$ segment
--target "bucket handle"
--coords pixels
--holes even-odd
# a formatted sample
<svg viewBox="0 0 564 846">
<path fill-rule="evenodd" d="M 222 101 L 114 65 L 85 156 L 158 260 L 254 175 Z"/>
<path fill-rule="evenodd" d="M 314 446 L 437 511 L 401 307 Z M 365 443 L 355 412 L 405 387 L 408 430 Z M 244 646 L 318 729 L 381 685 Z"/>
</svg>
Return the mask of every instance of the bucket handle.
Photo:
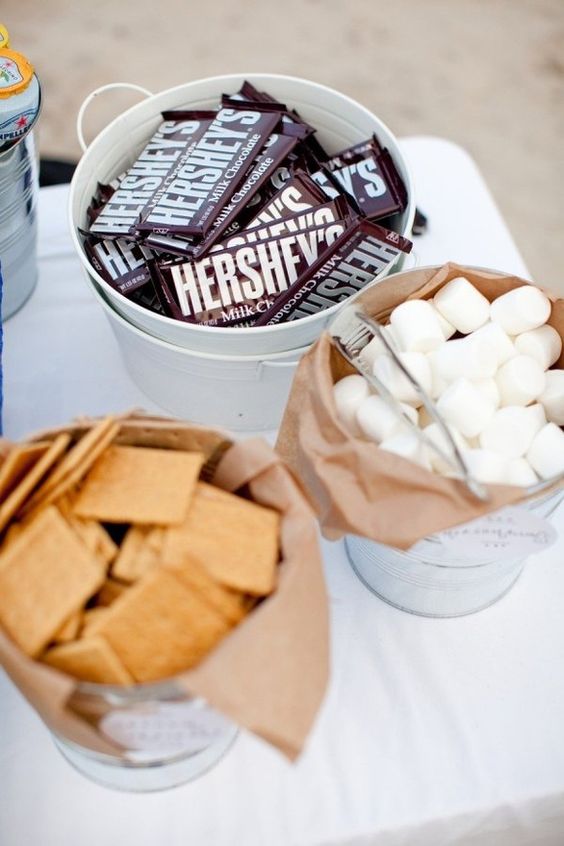
<svg viewBox="0 0 564 846">
<path fill-rule="evenodd" d="M 97 96 L 110 90 L 119 89 L 130 89 L 141 93 L 148 97 L 152 96 L 152 92 L 145 88 L 136 84 L 120 82 L 103 85 L 93 91 L 85 98 L 80 107 L 77 115 L 76 124 L 76 131 L 80 147 L 84 154 L 88 146 L 85 141 L 83 131 L 83 123 L 84 115 L 89 105 Z"/>
</svg>

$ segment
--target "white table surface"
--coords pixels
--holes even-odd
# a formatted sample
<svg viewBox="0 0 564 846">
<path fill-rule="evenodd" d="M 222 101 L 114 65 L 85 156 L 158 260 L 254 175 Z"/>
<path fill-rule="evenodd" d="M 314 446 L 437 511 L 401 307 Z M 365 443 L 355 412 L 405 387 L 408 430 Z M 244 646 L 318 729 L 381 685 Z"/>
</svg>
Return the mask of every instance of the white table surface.
<svg viewBox="0 0 564 846">
<path fill-rule="evenodd" d="M 306 750 L 294 766 L 260 740 L 244 733 L 216 768 L 194 782 L 161 794 L 122 794 L 94 785 L 75 772 L 56 751 L 49 733 L 9 680 L 0 672 L 0 846 L 232 846 L 320 846 L 326 844 L 405 846 L 507 846 L 564 844 L 564 575 L 560 543 L 531 560 L 513 590 L 499 604 L 472 616 L 451 620 L 422 619 L 390 608 L 367 591 L 349 568 L 342 543 L 323 545 L 331 607 L 333 653 L 330 687 Z M 157 408 L 130 382 L 107 322 L 85 286 L 67 234 L 65 187 L 40 192 L 40 282 L 31 300 L 5 327 L 5 435 L 14 438 L 83 413 L 94 414 L 133 407 Z M 415 243 L 421 265 L 452 259 L 527 275 L 523 261 L 475 165 L 463 150 L 439 138 L 410 138 L 401 143 L 414 172 L 418 203 L 429 217 L 429 232 Z"/>
</svg>

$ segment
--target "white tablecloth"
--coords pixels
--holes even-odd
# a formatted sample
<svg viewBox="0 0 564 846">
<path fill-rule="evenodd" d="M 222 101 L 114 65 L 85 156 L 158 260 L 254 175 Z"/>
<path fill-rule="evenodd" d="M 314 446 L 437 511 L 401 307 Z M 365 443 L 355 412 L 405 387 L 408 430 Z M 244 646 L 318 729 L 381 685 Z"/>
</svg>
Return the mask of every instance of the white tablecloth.
<svg viewBox="0 0 564 846">
<path fill-rule="evenodd" d="M 564 576 L 560 544 L 531 560 L 513 590 L 498 604 L 473 616 L 450 620 L 423 619 L 392 609 L 367 591 L 349 568 L 342 544 L 324 544 L 333 638 L 332 674 L 328 694 L 304 754 L 294 766 L 258 739 L 244 733 L 216 768 L 194 782 L 164 793 L 147 795 L 119 794 L 95 785 L 73 771 L 56 750 L 47 730 L 8 679 L 0 671 L 0 845 L 5 846 L 225 846 L 281 846 L 335 844 L 390 846 L 441 846 L 455 843 L 464 846 L 561 846 L 564 842 Z M 41 191 L 40 285 L 29 302 L 5 327 L 5 432 L 10 438 L 84 414 L 135 407 L 156 408 L 128 379 L 111 331 L 83 281 L 67 235 L 65 187 Z M 429 233 L 415 243 L 421 265 L 449 259 L 528 274 L 474 163 L 461 149 L 437 138 L 412 138 L 402 143 L 413 169 L 420 207 L 430 216 Z"/>
</svg>

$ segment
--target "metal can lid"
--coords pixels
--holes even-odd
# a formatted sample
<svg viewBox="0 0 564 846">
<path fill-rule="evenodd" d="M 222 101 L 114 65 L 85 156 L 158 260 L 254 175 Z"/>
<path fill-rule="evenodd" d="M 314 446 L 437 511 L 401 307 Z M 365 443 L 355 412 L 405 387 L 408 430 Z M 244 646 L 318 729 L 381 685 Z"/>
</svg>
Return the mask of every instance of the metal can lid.
<svg viewBox="0 0 564 846">
<path fill-rule="evenodd" d="M 8 31 L 4 25 L 0 22 L 0 49 L 8 48 L 10 46 L 9 39 L 9 35 Z"/>
<path fill-rule="evenodd" d="M 34 69 L 30 62 L 22 55 L 10 49 L 0 49 L 0 99 L 8 98 L 24 91 L 29 85 L 33 79 Z"/>
</svg>

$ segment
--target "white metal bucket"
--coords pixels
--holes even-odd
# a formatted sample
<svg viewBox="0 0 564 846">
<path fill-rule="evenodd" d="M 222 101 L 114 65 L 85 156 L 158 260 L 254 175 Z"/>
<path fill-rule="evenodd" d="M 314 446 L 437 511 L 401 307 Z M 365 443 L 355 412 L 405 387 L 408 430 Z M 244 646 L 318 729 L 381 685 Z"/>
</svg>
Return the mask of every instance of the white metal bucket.
<svg viewBox="0 0 564 846">
<path fill-rule="evenodd" d="M 346 536 L 345 543 L 350 562 L 362 582 L 376 595 L 398 609 L 422 616 L 435 617 L 454 617 L 473 613 L 488 607 L 507 593 L 517 580 L 527 560 L 526 554 L 509 559 L 489 557 L 474 560 L 460 556 L 445 556 L 439 535 L 428 541 L 424 549 L 403 551 L 368 539 L 350 535 Z M 564 491 L 558 490 L 543 497 L 517 506 L 548 520 L 564 498 Z"/>
<path fill-rule="evenodd" d="M 253 356 L 225 356 L 208 354 L 185 349 L 153 337 L 132 325 L 115 310 L 94 283 L 90 288 L 104 310 L 116 338 L 131 378 L 147 396 L 165 410 L 177 416 L 200 424 L 215 425 L 233 430 L 258 430 L 273 429 L 278 426 L 286 403 L 296 365 L 305 349 Z"/>
<path fill-rule="evenodd" d="M 317 128 L 320 142 L 332 153 L 375 134 L 389 150 L 405 183 L 408 195 L 408 207 L 397 217 L 396 230 L 409 237 L 415 212 L 415 200 L 411 176 L 396 139 L 387 126 L 367 109 L 347 96 L 320 84 L 289 76 L 264 74 L 234 74 L 204 79 L 179 86 L 154 95 L 120 115 L 101 132 L 86 150 L 75 172 L 70 189 L 69 211 L 71 235 L 86 274 L 111 303 L 113 308 L 129 322 L 160 339 L 191 350 L 227 356 L 240 355 L 258 355 L 282 352 L 307 346 L 317 338 L 341 304 L 336 305 L 317 314 L 273 327 L 239 328 L 223 328 L 192 325 L 155 314 L 132 302 L 112 288 L 92 267 L 84 251 L 77 227 L 86 228 L 86 211 L 99 181 L 108 181 L 131 165 L 147 140 L 159 125 L 161 111 L 176 108 L 208 108 L 217 106 L 222 93 L 234 92 L 248 79 L 300 113 L 303 118 Z M 403 254 L 382 275 L 402 267 Z M 82 130 L 79 124 L 79 138 L 82 139 Z"/>
</svg>

